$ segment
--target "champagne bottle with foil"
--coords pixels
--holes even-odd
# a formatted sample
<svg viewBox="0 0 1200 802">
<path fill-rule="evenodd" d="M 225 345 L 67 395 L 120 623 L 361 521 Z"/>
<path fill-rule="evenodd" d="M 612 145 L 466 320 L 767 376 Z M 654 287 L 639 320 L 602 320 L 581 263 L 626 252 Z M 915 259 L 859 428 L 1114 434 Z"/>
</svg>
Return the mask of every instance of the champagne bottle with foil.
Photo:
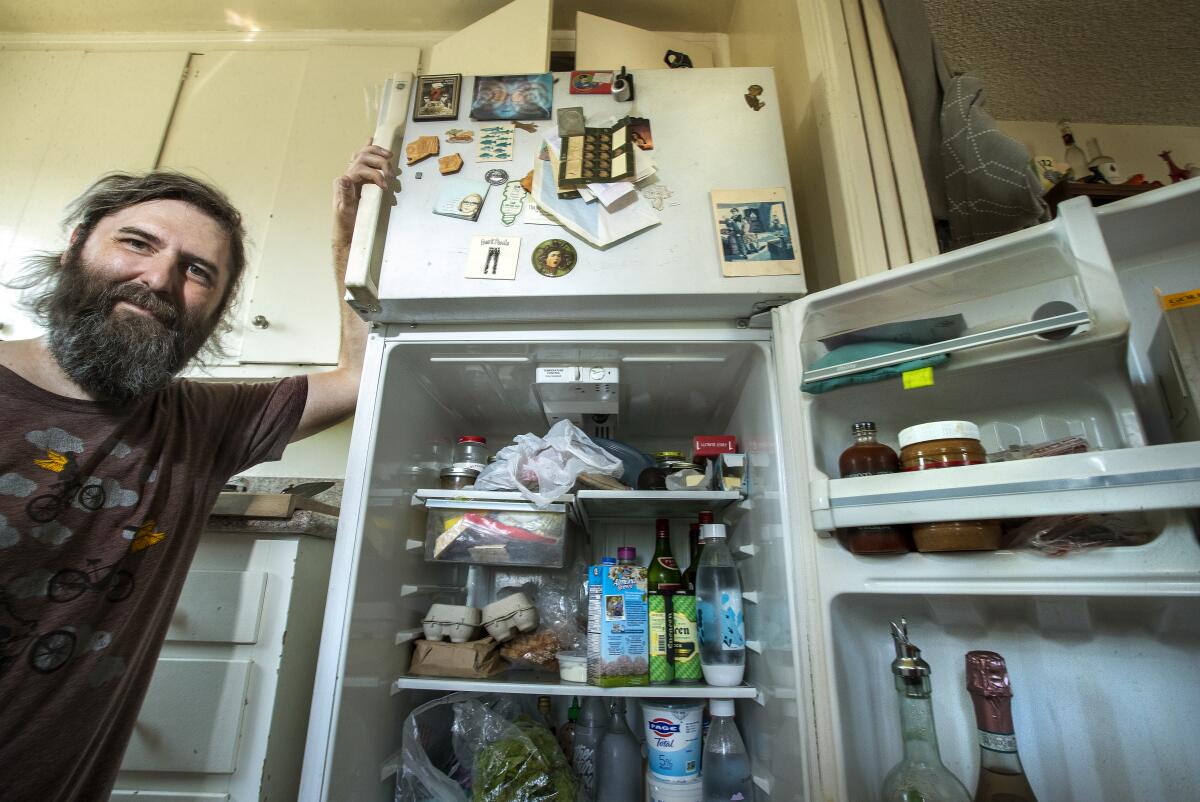
<svg viewBox="0 0 1200 802">
<path fill-rule="evenodd" d="M 902 618 L 900 624 L 891 624 L 896 657 L 891 666 L 899 703 L 904 752 L 902 760 L 885 776 L 881 797 L 884 802 L 971 802 L 971 797 L 957 777 L 944 766 L 940 757 L 933 715 L 929 666 L 920 656 L 920 650 L 908 640 L 907 622 Z"/>
<path fill-rule="evenodd" d="M 974 706 L 980 749 L 980 772 L 973 802 L 1038 802 L 1025 774 L 1018 754 L 1011 709 L 1012 690 L 1005 661 L 1001 655 L 988 651 L 971 651 L 966 654 L 966 685 Z"/>
</svg>

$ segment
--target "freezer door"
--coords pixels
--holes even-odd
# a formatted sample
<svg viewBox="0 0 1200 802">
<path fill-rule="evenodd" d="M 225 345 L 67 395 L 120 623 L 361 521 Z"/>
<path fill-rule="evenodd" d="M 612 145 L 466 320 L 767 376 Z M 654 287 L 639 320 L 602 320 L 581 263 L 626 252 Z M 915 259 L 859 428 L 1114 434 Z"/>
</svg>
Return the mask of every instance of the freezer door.
<svg viewBox="0 0 1200 802">
<path fill-rule="evenodd" d="M 427 325 L 529 323 L 546 324 L 601 321 L 732 320 L 745 317 L 774 302 L 791 300 L 806 292 L 803 274 L 726 277 L 722 267 L 722 253 L 727 265 L 770 269 L 799 260 L 795 216 L 773 70 L 766 68 L 651 70 L 635 73 L 636 98 L 630 103 L 615 101 L 612 95 L 571 94 L 569 73 L 556 74 L 553 108 L 582 107 L 590 127 L 632 116 L 649 118 L 651 150 L 633 149 L 635 166 L 652 164 L 655 171 L 634 194 L 612 202 L 611 232 L 634 230 L 623 222 L 631 215 L 652 225 L 601 248 L 529 211 L 534 202 L 516 183 L 537 166 L 554 164 L 538 158 L 544 141 L 555 132 L 554 120 L 536 121 L 537 131 L 515 130 L 511 159 L 480 161 L 504 156 L 484 147 L 480 123 L 469 119 L 475 77 L 464 75 L 459 119 L 409 123 L 405 135 L 406 143 L 421 135 L 439 138 L 440 156 L 459 154 L 465 164 L 455 176 L 440 176 L 435 156 L 402 168 L 401 185 L 389 221 L 379 281 L 380 310 L 368 317 L 382 322 Z M 780 202 L 762 202 L 752 215 L 746 202 L 737 207 L 747 229 L 735 247 L 727 226 L 718 226 L 712 195 L 713 190 L 782 190 Z M 468 258 L 473 240 L 498 236 L 518 239 L 515 275 L 483 278 Z M 551 278 L 535 270 L 534 251 L 549 240 L 565 241 L 577 256 L 572 270 Z M 432 212 L 437 204 L 452 210 L 456 187 L 484 197 L 475 222 Z M 602 201 L 577 201 L 571 213 L 578 229 L 600 225 Z M 760 86 L 765 104 L 755 112 L 744 99 L 750 85 Z M 545 197 L 556 197 L 551 169 L 540 169 L 548 177 L 536 190 Z M 473 142 L 449 142 L 449 129 L 472 129 Z M 485 174 L 498 169 L 505 173 L 494 186 L 485 182 Z"/>
</svg>

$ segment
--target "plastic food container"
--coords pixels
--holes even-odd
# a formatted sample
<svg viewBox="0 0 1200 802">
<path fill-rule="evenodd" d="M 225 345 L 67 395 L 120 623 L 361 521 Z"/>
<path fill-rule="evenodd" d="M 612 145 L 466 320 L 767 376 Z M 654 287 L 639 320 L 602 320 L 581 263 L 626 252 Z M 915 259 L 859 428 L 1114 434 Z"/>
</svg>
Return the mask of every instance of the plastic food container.
<svg viewBox="0 0 1200 802">
<path fill-rule="evenodd" d="M 482 608 L 482 623 L 490 636 L 500 643 L 510 640 L 518 634 L 532 631 L 538 627 L 538 612 L 525 594 L 515 593 Z"/>
<path fill-rule="evenodd" d="M 898 438 L 901 449 L 900 459 L 902 471 L 918 471 L 967 466 L 986 463 L 986 453 L 980 440 L 979 426 L 967 421 L 937 421 L 909 427 L 900 431 Z M 1001 529 L 999 521 L 949 521 L 912 524 L 913 538 L 918 551 L 996 550 L 1000 547 Z"/>
<path fill-rule="evenodd" d="M 448 638 L 454 643 L 463 643 L 474 639 L 482 620 L 482 611 L 478 608 L 466 606 L 442 604 L 432 604 L 422 622 L 426 640 L 438 641 Z"/>
<path fill-rule="evenodd" d="M 515 565 L 551 568 L 561 568 L 564 564 L 565 552 L 566 504 L 553 504 L 541 511 L 523 502 L 493 502 L 438 499 L 429 499 L 425 502 L 427 507 L 426 560 L 495 565 Z"/>
<path fill-rule="evenodd" d="M 559 665 L 560 681 L 586 684 L 587 678 L 586 655 L 580 651 L 561 651 L 556 654 Z"/>
<path fill-rule="evenodd" d="M 478 471 L 473 471 L 464 469 L 448 468 L 440 472 L 440 489 L 445 490 L 461 490 L 473 487 L 475 480 L 478 475 Z"/>
<path fill-rule="evenodd" d="M 452 470 L 474 471 L 477 475 L 488 464 L 490 453 L 486 445 L 486 438 L 476 435 L 465 435 L 460 437 L 452 453 Z"/>
</svg>

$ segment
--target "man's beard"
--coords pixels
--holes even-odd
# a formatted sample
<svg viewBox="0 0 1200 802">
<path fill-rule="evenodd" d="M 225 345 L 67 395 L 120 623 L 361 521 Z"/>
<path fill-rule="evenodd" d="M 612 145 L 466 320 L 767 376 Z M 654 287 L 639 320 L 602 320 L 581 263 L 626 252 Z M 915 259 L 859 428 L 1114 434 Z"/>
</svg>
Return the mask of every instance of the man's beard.
<svg viewBox="0 0 1200 802">
<path fill-rule="evenodd" d="M 96 400 L 107 406 L 124 407 L 142 400 L 169 385 L 176 374 L 197 354 L 215 328 L 215 321 L 199 313 L 182 311 L 173 303 L 137 282 L 113 283 L 99 275 L 96 268 L 86 265 L 74 248 L 67 255 L 50 298 L 48 348 L 66 375 Z M 150 316 L 113 307 L 122 300 L 151 312 Z"/>
</svg>

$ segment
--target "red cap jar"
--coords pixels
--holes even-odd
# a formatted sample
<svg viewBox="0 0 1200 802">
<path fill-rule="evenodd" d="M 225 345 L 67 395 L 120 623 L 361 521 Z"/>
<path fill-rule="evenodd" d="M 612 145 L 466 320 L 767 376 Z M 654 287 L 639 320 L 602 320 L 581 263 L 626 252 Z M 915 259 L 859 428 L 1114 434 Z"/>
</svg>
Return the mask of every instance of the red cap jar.
<svg viewBox="0 0 1200 802">
<path fill-rule="evenodd" d="M 968 466 L 986 463 L 986 453 L 980 440 L 979 428 L 972 422 L 951 420 L 930 422 L 909 427 L 899 432 L 901 470 L 905 472 Z M 998 520 L 979 521 L 950 521 L 913 524 L 912 535 L 918 551 L 994 550 L 1000 548 L 1001 530 Z"/>
</svg>

